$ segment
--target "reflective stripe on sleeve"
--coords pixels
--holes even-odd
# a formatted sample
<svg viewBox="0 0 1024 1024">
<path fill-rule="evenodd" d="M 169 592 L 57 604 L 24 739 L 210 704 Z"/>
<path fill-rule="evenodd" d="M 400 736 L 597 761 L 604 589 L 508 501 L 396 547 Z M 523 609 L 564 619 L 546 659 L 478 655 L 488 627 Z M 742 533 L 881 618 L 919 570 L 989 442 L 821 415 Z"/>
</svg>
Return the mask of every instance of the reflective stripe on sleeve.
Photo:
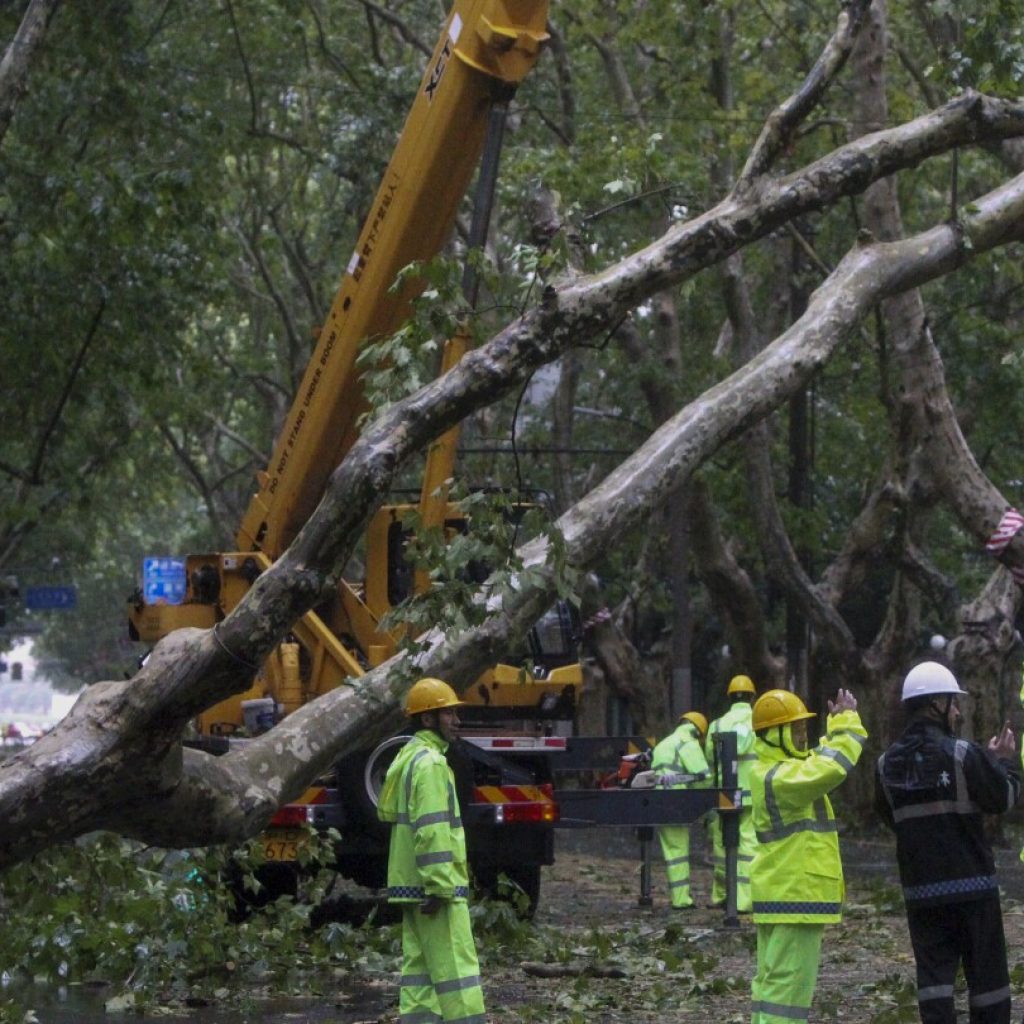
<svg viewBox="0 0 1024 1024">
<path fill-rule="evenodd" d="M 849 729 L 839 728 L 827 734 L 829 738 L 838 736 L 842 736 L 853 739 L 863 748 L 866 743 L 867 737 L 859 733 Z"/>
<path fill-rule="evenodd" d="M 405 770 L 405 804 L 407 808 L 411 804 L 414 770 L 416 765 L 421 759 L 427 755 L 428 750 L 424 748 L 416 753 L 411 759 Z"/>
<path fill-rule="evenodd" d="M 451 850 L 420 854 L 416 855 L 415 862 L 417 867 L 421 867 L 433 864 L 450 863 L 454 862 L 454 855 Z"/>
<path fill-rule="evenodd" d="M 818 752 L 819 756 L 830 759 L 842 767 L 847 774 L 853 769 L 854 763 L 844 754 L 840 751 L 827 746 L 819 748 Z"/>
</svg>

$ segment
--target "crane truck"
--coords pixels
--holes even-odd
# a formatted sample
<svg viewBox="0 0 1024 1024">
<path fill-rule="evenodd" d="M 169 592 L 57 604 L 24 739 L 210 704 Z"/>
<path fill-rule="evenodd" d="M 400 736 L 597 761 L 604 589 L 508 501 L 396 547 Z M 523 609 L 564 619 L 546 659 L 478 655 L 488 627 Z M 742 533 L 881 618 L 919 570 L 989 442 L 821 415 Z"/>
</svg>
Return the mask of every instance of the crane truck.
<svg viewBox="0 0 1024 1024">
<path fill-rule="evenodd" d="M 364 343 L 398 329 L 423 283 L 402 269 L 435 256 L 445 243 L 475 168 L 480 164 L 470 247 L 484 242 L 505 113 L 516 87 L 532 68 L 546 40 L 547 0 L 455 0 L 423 75 L 407 119 L 318 337 L 305 374 L 235 538 L 235 551 L 187 555 L 184 593 L 173 602 L 134 595 L 129 608 L 129 636 L 151 644 L 181 626 L 211 628 L 237 605 L 256 578 L 282 554 L 319 502 L 329 474 L 354 444 L 366 405 L 356 360 Z M 565 604 L 556 604 L 529 633 L 529 669 L 517 655 L 489 670 L 464 691 L 463 736 L 452 752 L 466 823 L 470 863 L 478 883 L 490 889 L 502 873 L 518 884 L 535 905 L 542 866 L 553 861 L 553 829 L 562 815 L 554 787 L 557 770 L 616 766 L 628 741 L 604 738 L 586 743 L 571 735 L 582 681 L 572 614 Z M 418 505 L 383 505 L 368 525 L 364 578 L 342 580 L 330 598 L 304 616 L 262 666 L 249 691 L 209 707 L 198 719 L 198 746 L 220 753 L 310 701 L 383 662 L 396 652 L 397 637 L 381 623 L 392 607 L 430 583 L 404 561 L 405 513 L 416 507 L 422 522 L 458 532 L 465 520 L 446 492 L 459 434 L 453 429 L 428 451 Z M 262 876 L 268 896 L 294 890 L 303 826 L 338 830 L 337 869 L 363 886 L 380 887 L 385 879 L 387 834 L 375 815 L 375 793 L 402 737 L 394 737 L 373 750 L 352 751 L 295 803 L 281 808 L 262 838 L 268 865 Z M 466 350 L 468 334 L 460 331 L 444 345 L 441 373 L 454 365 Z M 469 275 L 463 282 L 471 306 L 476 284 Z M 614 821 L 632 820 L 615 810 Z"/>
</svg>

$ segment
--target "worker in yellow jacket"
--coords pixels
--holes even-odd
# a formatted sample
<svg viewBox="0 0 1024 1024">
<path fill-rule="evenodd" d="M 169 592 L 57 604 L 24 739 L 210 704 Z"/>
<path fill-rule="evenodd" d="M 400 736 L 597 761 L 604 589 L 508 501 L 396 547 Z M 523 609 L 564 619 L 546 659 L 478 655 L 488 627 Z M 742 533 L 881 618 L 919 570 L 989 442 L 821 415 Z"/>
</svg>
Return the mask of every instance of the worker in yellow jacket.
<svg viewBox="0 0 1024 1024">
<path fill-rule="evenodd" d="M 731 705 L 725 714 L 710 723 L 705 744 L 706 759 L 712 770 L 712 785 L 720 789 L 723 784 L 723 767 L 718 760 L 716 738 L 720 732 L 734 732 L 736 736 L 738 783 L 743 797 L 739 815 L 739 841 L 737 853 L 737 889 L 736 908 L 738 912 L 749 913 L 751 909 L 750 869 L 756 846 L 756 840 L 750 806 L 750 779 L 752 767 L 758 756 L 754 753 L 754 732 L 752 724 L 752 706 L 756 697 L 756 690 L 751 677 L 742 674 L 732 677 L 726 691 Z M 713 870 L 711 906 L 723 906 L 726 900 L 726 860 L 720 815 L 713 810 L 708 821 L 708 834 L 711 841 Z"/>
<path fill-rule="evenodd" d="M 807 1020 L 816 985 L 824 925 L 840 922 L 844 888 L 836 822 L 827 794 L 841 784 L 860 757 L 867 735 L 856 710 L 856 698 L 843 688 L 829 704 L 826 734 L 814 750 L 807 750 L 807 721 L 814 716 L 794 693 L 776 688 L 760 696 L 753 706 L 756 761 L 751 776 L 753 822 L 758 842 L 751 872 L 753 918 L 757 932 L 757 971 L 752 983 L 752 1024 L 786 1024 Z"/>
<path fill-rule="evenodd" d="M 377 806 L 380 819 L 392 823 L 388 868 L 388 900 L 403 905 L 403 957 L 398 1020 L 404 1024 L 457 1021 L 463 1024 L 485 1024 L 485 1011 L 476 951 L 467 904 L 469 889 L 465 839 L 453 774 L 444 756 L 449 744 L 456 737 L 459 721 L 457 709 L 463 703 L 447 683 L 430 677 L 417 682 L 408 693 L 405 709 L 417 730 L 389 767 Z"/>
<path fill-rule="evenodd" d="M 708 786 L 709 769 L 703 750 L 703 739 L 707 729 L 707 718 L 699 712 L 691 711 L 683 714 L 676 729 L 656 745 L 652 753 L 651 767 L 659 787 L 673 789 L 700 788 Z M 690 825 L 659 826 L 658 835 L 666 867 L 672 908 L 685 909 L 695 906 L 690 891 Z"/>
</svg>

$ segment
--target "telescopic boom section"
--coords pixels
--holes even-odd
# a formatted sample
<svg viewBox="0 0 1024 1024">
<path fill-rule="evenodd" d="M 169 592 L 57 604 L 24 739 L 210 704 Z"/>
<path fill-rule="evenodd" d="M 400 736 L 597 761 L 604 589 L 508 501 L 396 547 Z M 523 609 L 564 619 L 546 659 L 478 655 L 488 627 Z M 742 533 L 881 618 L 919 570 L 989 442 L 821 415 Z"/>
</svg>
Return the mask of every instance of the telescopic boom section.
<svg viewBox="0 0 1024 1024">
<path fill-rule="evenodd" d="M 361 233 L 268 466 L 259 476 L 260 490 L 253 498 L 237 535 L 238 551 L 261 551 L 274 560 L 283 552 L 317 505 L 329 475 L 356 441 L 358 417 L 366 408 L 354 365 L 365 340 L 391 333 L 401 324 L 422 284 L 412 280 L 394 294 L 390 290 L 399 271 L 410 263 L 433 258 L 446 240 L 480 154 L 490 109 L 495 102 L 504 100 L 530 70 L 546 38 L 547 0 L 457 0 L 426 70 L 404 128 Z"/>
</svg>

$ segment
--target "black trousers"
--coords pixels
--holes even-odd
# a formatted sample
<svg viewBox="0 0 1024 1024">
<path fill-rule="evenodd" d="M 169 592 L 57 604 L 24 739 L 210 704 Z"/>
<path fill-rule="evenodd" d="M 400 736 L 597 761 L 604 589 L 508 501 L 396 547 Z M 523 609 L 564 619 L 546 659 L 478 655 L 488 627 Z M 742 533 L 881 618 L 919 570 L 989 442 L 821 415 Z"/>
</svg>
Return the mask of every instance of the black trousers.
<svg viewBox="0 0 1024 1024">
<path fill-rule="evenodd" d="M 918 1002 L 922 1024 L 955 1024 L 954 985 L 958 966 L 962 962 L 969 992 L 969 1017 L 971 1024 L 1008 1024 L 1011 1018 L 1011 999 L 1001 909 L 998 895 L 978 900 L 907 910 L 908 924 L 917 967 Z"/>
</svg>

